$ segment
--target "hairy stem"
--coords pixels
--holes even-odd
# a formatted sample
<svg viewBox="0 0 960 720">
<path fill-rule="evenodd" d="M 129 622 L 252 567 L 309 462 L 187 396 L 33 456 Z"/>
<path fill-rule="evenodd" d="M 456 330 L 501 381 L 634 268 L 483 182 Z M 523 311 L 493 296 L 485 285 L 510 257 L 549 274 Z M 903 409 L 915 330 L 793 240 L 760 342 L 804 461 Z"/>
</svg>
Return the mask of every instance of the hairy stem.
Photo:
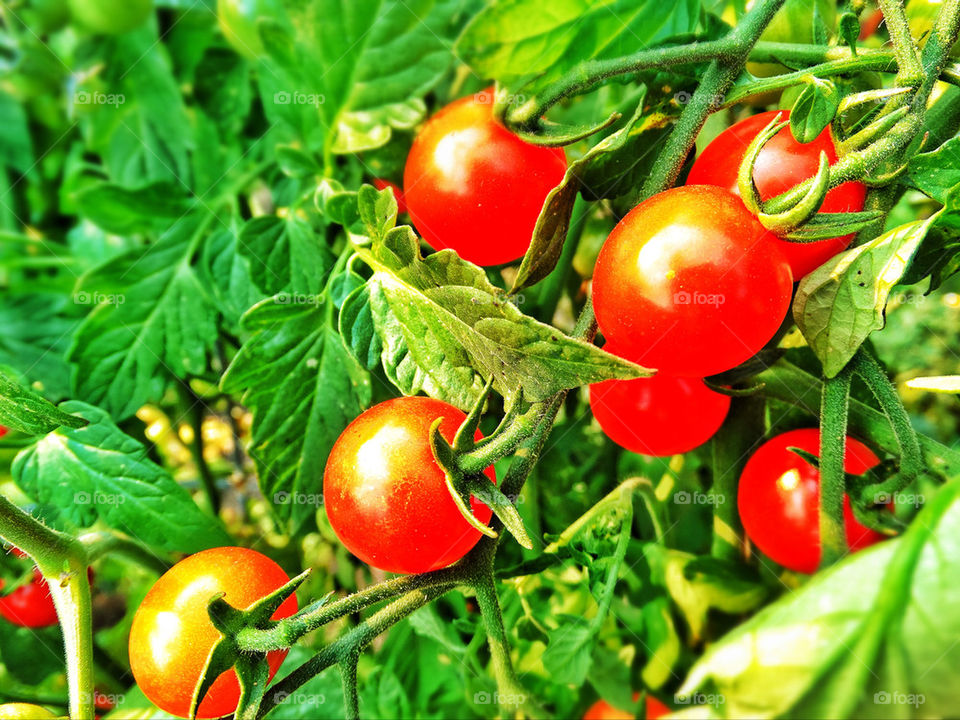
<svg viewBox="0 0 960 720">
<path fill-rule="evenodd" d="M 846 430 L 850 396 L 851 372 L 846 369 L 835 376 L 825 381 L 823 386 L 820 425 L 820 447 L 819 526 L 821 545 L 820 568 L 829 567 L 848 553 L 843 511 L 845 491 L 845 475 L 844 470 Z"/>
</svg>

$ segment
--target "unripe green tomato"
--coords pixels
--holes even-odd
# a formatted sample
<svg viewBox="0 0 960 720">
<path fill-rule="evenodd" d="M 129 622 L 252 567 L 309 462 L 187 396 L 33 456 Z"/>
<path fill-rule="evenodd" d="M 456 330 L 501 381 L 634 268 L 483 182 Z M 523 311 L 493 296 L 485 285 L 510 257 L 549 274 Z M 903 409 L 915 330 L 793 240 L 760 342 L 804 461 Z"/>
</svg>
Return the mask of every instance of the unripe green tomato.
<svg viewBox="0 0 960 720">
<path fill-rule="evenodd" d="M 85 29 L 98 33 L 112 35 L 126 33 L 142 25 L 153 12 L 153 0 L 67 0 L 73 20 Z"/>
<path fill-rule="evenodd" d="M 52 720 L 58 717 L 48 710 L 40 706 L 26 703 L 8 703 L 0 705 L 0 718 L 7 720 Z"/>
<path fill-rule="evenodd" d="M 276 18 L 282 14 L 283 8 L 278 0 L 217 0 L 217 13 L 219 26 L 230 45 L 240 54 L 251 59 L 255 59 L 263 55 L 265 51 L 257 27 L 257 20 L 261 17 L 269 17 Z"/>
<path fill-rule="evenodd" d="M 34 32 L 40 35 L 45 35 L 61 29 L 66 25 L 70 17 L 66 3 L 62 0 L 32 0 L 20 13 L 26 25 Z"/>
</svg>

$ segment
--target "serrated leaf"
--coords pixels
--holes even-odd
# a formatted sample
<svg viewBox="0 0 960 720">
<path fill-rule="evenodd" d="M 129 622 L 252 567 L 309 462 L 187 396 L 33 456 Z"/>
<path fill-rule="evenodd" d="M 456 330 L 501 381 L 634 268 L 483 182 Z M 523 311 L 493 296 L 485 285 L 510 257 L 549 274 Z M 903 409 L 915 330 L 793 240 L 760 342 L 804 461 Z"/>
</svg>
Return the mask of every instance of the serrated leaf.
<svg viewBox="0 0 960 720">
<path fill-rule="evenodd" d="M 237 243 L 238 251 L 248 260 L 252 277 L 258 288 L 269 295 L 285 291 L 306 295 L 322 293 L 327 274 L 332 267 L 334 260 L 322 237 L 316 233 L 306 221 L 295 217 L 283 218 L 271 215 L 253 219 L 246 223 L 239 232 Z"/>
<path fill-rule="evenodd" d="M 833 377 L 845 366 L 872 331 L 883 327 L 885 305 L 891 290 L 900 280 L 937 215 L 925 220 L 912 222 L 887 232 L 870 242 L 840 254 L 806 276 L 800 282 L 793 306 L 793 314 L 799 328 L 822 364 L 826 377 Z"/>
<path fill-rule="evenodd" d="M 175 224 L 159 241 L 145 250 L 132 252 L 114 260 L 82 279 L 73 297 L 77 303 L 97 305 L 76 332 L 68 357 L 77 365 L 75 381 L 77 395 L 108 410 L 117 418 L 129 417 L 146 402 L 158 399 L 170 375 L 182 378 L 203 372 L 207 366 L 207 352 L 216 338 L 215 312 L 191 265 L 198 238 L 205 228 L 205 222 L 197 217 L 188 217 Z"/>
<path fill-rule="evenodd" d="M 252 306 L 265 298 L 264 294 L 253 282 L 248 261 L 239 253 L 236 234 L 226 229 L 222 229 L 210 234 L 204 241 L 197 270 L 200 277 L 209 291 L 213 302 L 230 329 L 235 333 L 239 332 L 240 317 Z"/>
<path fill-rule="evenodd" d="M 16 429 L 27 434 L 37 435 L 49 432 L 62 425 L 67 427 L 78 428 L 87 425 L 86 421 L 66 413 L 33 391 L 23 387 L 0 371 L 0 425 Z"/>
<path fill-rule="evenodd" d="M 83 417 L 90 424 L 78 429 L 61 427 L 19 453 L 13 462 L 12 474 L 17 484 L 62 523 L 87 528 L 99 521 L 148 545 L 171 551 L 193 552 L 230 543 L 230 539 L 216 520 L 202 512 L 184 489 L 177 484 L 166 470 L 150 460 L 143 445 L 119 430 L 106 412 L 78 401 L 68 401 L 60 406 L 63 412 Z"/>
<path fill-rule="evenodd" d="M 358 249 L 358 254 L 375 271 L 364 292 L 351 297 L 343 308 L 351 320 L 370 314 L 368 323 L 341 322 L 345 342 L 352 348 L 366 349 L 365 360 L 376 341 L 363 342 L 375 333 L 381 342 L 381 360 L 388 375 L 396 378 L 398 369 L 406 370 L 401 387 L 405 392 L 412 377 L 430 394 L 465 409 L 471 407 L 492 375 L 497 391 L 510 398 L 520 391 L 529 402 L 543 400 L 562 390 L 577 387 L 611 377 L 626 378 L 641 376 L 641 368 L 524 315 L 501 291 L 490 284 L 483 270 L 459 258 L 454 251 L 444 250 L 422 259 L 417 238 L 408 226 L 401 226 L 374 240 L 370 247 Z M 353 301 L 355 296 L 367 304 L 360 313 Z"/>
<path fill-rule="evenodd" d="M 158 181 L 135 188 L 104 182 L 88 185 L 75 194 L 74 200 L 81 215 L 108 232 L 123 235 L 147 231 L 169 226 L 171 221 L 179 219 L 189 211 L 192 204 L 185 195 L 181 186 L 168 181 Z"/>
<path fill-rule="evenodd" d="M 261 35 L 270 58 L 266 62 L 269 71 L 260 74 L 260 91 L 268 118 L 288 124 L 332 152 L 351 153 L 380 147 L 389 141 L 394 129 L 410 129 L 423 118 L 426 109 L 422 99 L 450 69 L 454 59 L 448 48 L 468 18 L 462 0 L 319 0 L 289 9 L 295 35 L 285 36 L 278 27 L 261 28 Z M 321 127 L 315 134 L 318 119 Z"/>
<path fill-rule="evenodd" d="M 14 368 L 28 381 L 39 384 L 47 397 L 56 400 L 69 396 L 71 391 L 71 368 L 66 358 L 70 340 L 78 321 L 64 316 L 68 306 L 68 298 L 60 294 L 44 293 L 17 295 L 8 293 L 0 305 L 0 327 L 4 328 L 0 335 L 0 364 Z"/>
<path fill-rule="evenodd" d="M 348 352 L 338 334 L 328 324 L 327 299 L 319 304 L 296 304 L 281 302 L 281 298 L 269 298 L 252 307 L 243 318 L 243 327 L 254 334 L 241 348 L 222 379 L 221 386 L 225 392 L 244 392 L 244 403 L 253 410 L 254 418 L 250 451 L 257 465 L 261 489 L 277 514 L 298 524 L 317 510 L 321 491 L 323 469 L 329 452 L 340 433 L 371 402 L 370 378 Z"/>
<path fill-rule="evenodd" d="M 488 6 L 471 21 L 458 41 L 456 51 L 478 75 L 509 83 L 543 73 L 536 85 L 564 76 L 580 63 L 630 55 L 640 47 L 650 47 L 676 36 L 692 32 L 697 29 L 700 17 L 700 3 L 696 0 L 679 0 L 666 5 L 656 0 L 553 0 L 547 10 L 541 0 L 502 0 Z"/>
</svg>

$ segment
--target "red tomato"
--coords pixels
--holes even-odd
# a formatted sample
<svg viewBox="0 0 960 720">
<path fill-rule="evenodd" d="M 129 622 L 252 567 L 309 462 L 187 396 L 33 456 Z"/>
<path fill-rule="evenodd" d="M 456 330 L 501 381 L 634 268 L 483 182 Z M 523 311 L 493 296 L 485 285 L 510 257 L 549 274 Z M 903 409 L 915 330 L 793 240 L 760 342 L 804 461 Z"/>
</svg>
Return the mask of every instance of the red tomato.
<svg viewBox="0 0 960 720">
<path fill-rule="evenodd" d="M 0 597 L 0 615 L 13 624 L 24 627 L 37 628 L 52 626 L 58 624 L 58 618 L 54 603 L 47 583 L 38 569 L 33 568 L 33 578 L 29 583 L 19 586 L 10 593 Z M 28 555 L 14 547 L 10 552 L 17 557 L 27 559 Z M 3 580 L 0 580 L 0 590 L 3 586 Z"/>
<path fill-rule="evenodd" d="M 382 190 L 389 187 L 391 189 L 398 206 L 398 216 L 407 212 L 407 207 L 402 189 L 395 183 L 391 181 L 379 178 L 373 178 L 372 185 L 378 190 Z"/>
<path fill-rule="evenodd" d="M 483 266 L 503 264 L 522 257 L 529 246 L 535 225 L 546 196 L 563 178 L 567 165 L 563 149 L 541 147 L 526 143 L 494 120 L 492 112 L 493 93 L 489 91 L 455 101 L 441 110 L 429 120 L 414 141 L 407 159 L 404 176 L 404 191 L 408 208 L 415 227 L 434 249 L 452 248 L 464 259 Z"/>
<path fill-rule="evenodd" d="M 613 230 L 598 256 L 593 281 L 593 298 L 598 324 L 605 337 L 638 363 L 672 375 L 704 377 L 730 369 L 754 355 L 774 336 L 789 308 L 793 283 L 787 262 L 774 244 L 763 241 L 765 230 L 736 197 L 724 189 L 705 186 L 687 186 L 662 192 L 633 208 Z"/>
<path fill-rule="evenodd" d="M 129 642 L 130 665 L 138 686 L 154 704 L 166 712 L 182 717 L 188 717 L 191 698 L 204 668 L 210 651 L 221 636 L 209 619 L 207 608 L 209 601 L 218 593 L 224 593 L 226 601 L 236 608 L 245 609 L 285 584 L 289 578 L 273 560 L 253 550 L 237 547 L 221 547 L 200 552 L 182 560 L 162 576 L 149 591 L 137 611 L 131 627 Z M 217 679 L 199 706 L 198 718 L 217 718 L 235 712 L 241 692 L 235 672 L 231 669 Z M 273 615 L 274 620 L 290 616 L 297 611 L 296 597 L 291 595 Z M 268 652 L 269 678 L 273 677 L 286 655 L 286 650 Z"/>
<path fill-rule="evenodd" d="M 818 429 L 798 429 L 781 434 L 764 443 L 749 459 L 741 475 L 738 492 L 738 507 L 742 523 L 749 538 L 763 553 L 782 566 L 803 573 L 814 573 L 819 565 L 821 553 L 819 533 L 819 470 L 787 448 L 795 447 L 819 456 L 820 433 Z M 844 496 L 844 512 L 846 535 L 851 551 L 857 551 L 884 539 L 883 535 L 861 525 L 854 517 L 849 498 Z M 845 472 L 852 474 L 862 474 L 879 463 L 877 456 L 863 443 L 849 437 L 846 439 Z"/>
<path fill-rule="evenodd" d="M 722 425 L 730 405 L 730 397 L 709 389 L 700 378 L 676 377 L 658 374 L 651 377 L 628 380 L 608 380 L 590 386 L 590 403 L 594 416 L 607 436 L 620 446 L 637 453 L 662 457 L 690 451 L 708 441 Z M 615 354 L 621 354 L 609 345 L 603 349 Z"/>
<path fill-rule="evenodd" d="M 754 180 L 762 199 L 766 200 L 787 191 L 800 182 L 815 175 L 819 165 L 820 151 L 825 152 L 831 165 L 838 161 L 829 126 L 812 143 L 802 144 L 793 139 L 790 128 L 786 127 L 765 144 L 756 161 L 754 172 Z M 770 111 L 753 116 L 739 122 L 724 131 L 707 146 L 696 160 L 687 179 L 688 185 L 717 185 L 739 195 L 737 180 L 739 166 L 749 143 L 781 112 L 783 121 L 789 119 L 789 111 Z M 779 239 L 775 240 L 789 262 L 794 279 L 798 280 L 847 247 L 854 235 L 846 236 L 809 243 L 796 243 Z M 858 182 L 847 182 L 829 191 L 820 210 L 824 212 L 850 212 L 863 210 L 867 187 Z"/>
<path fill-rule="evenodd" d="M 421 573 L 446 567 L 463 557 L 482 537 L 462 516 L 446 488 L 444 474 L 434 459 L 429 441 L 429 429 L 434 421 L 441 417 L 440 434 L 450 442 L 466 416 L 460 410 L 442 401 L 423 397 L 402 397 L 381 403 L 363 413 L 346 428 L 335 444 L 328 458 L 324 476 L 324 501 L 332 527 L 347 549 L 363 561 L 377 568 L 398 573 Z M 473 497 L 470 502 L 474 515 L 484 523 L 489 521 L 492 511 Z M 496 479 L 492 466 L 485 473 L 494 483 Z"/>
<path fill-rule="evenodd" d="M 1 438 L 8 433 L 8 428 L 4 426 L 0 425 L 0 438 Z"/>
<path fill-rule="evenodd" d="M 592 705 L 584 715 L 583 720 L 633 720 L 636 714 L 615 708 L 602 699 Z M 655 720 L 664 716 L 671 712 L 670 708 L 656 698 L 648 694 L 646 698 L 646 711 L 645 716 L 647 720 Z M 639 693 L 635 693 L 633 698 L 635 703 L 639 697 Z"/>
</svg>

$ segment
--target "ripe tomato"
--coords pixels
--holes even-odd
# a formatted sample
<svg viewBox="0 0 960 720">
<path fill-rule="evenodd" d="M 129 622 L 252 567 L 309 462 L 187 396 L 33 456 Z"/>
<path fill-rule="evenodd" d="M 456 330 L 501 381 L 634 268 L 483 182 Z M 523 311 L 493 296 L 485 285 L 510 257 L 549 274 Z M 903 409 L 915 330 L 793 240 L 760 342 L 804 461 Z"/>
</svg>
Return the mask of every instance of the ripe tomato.
<svg viewBox="0 0 960 720">
<path fill-rule="evenodd" d="M 0 425 L 0 438 L 1 438 L 6 435 L 9 431 L 7 427 Z"/>
<path fill-rule="evenodd" d="M 372 185 L 378 190 L 382 190 L 388 187 L 391 189 L 398 206 L 398 216 L 407 212 L 407 208 L 404 195 L 402 189 L 395 183 L 391 181 L 379 178 L 373 178 Z"/>
<path fill-rule="evenodd" d="M 423 397 L 403 397 L 382 402 L 362 414 L 345 429 L 330 452 L 324 475 L 324 501 L 331 526 L 349 551 L 368 564 L 387 571 L 414 574 L 440 569 L 462 558 L 482 537 L 462 516 L 446 488 L 444 474 L 434 459 L 429 441 L 429 429 L 434 421 L 441 417 L 440 434 L 450 442 L 466 416 L 460 410 L 442 401 Z M 487 506 L 471 497 L 473 514 L 485 524 L 492 514 Z M 494 483 L 496 479 L 492 466 L 485 473 Z"/>
<path fill-rule="evenodd" d="M 239 54 L 251 59 L 256 59 L 264 54 L 264 47 L 260 37 L 257 22 L 257 17 L 277 17 L 282 11 L 282 7 L 277 0 L 217 0 L 217 15 L 218 23 L 228 42 Z"/>
<path fill-rule="evenodd" d="M 223 547 L 203 551 L 182 560 L 162 576 L 149 591 L 136 612 L 131 628 L 129 642 L 130 663 L 136 682 L 152 703 L 167 712 L 182 717 L 188 717 L 191 699 L 212 648 L 221 636 L 209 619 L 206 606 L 214 595 L 224 592 L 226 602 L 243 610 L 288 582 L 287 574 L 271 559 L 253 550 L 237 547 Z M 235 712 L 241 690 L 234 670 L 230 670 L 217 679 L 199 706 L 197 718 L 216 718 Z M 296 596 L 291 596 L 274 612 L 273 619 L 281 619 L 296 613 L 297 607 Z M 273 677 L 286 655 L 286 649 L 268 653 L 269 677 Z"/>
<path fill-rule="evenodd" d="M 598 257 L 593 280 L 593 297 L 598 324 L 606 338 L 634 361 L 672 375 L 704 377 L 730 369 L 755 354 L 775 334 L 789 308 L 793 282 L 788 265 L 777 247 L 764 240 L 766 231 L 735 196 L 723 189 L 705 186 L 689 186 L 667 190 L 643 202 L 628 213 L 609 235 Z"/>
<path fill-rule="evenodd" d="M 441 110 L 427 122 L 414 141 L 407 159 L 404 175 L 404 192 L 413 223 L 426 241 L 435 249 L 452 248 L 464 259 L 485 266 L 503 264 L 522 257 L 529 246 L 535 225 L 546 196 L 562 180 L 567 165 L 563 149 L 539 147 L 525 142 L 494 120 L 492 112 L 493 93 L 489 91 L 455 101 Z"/>
<path fill-rule="evenodd" d="M 604 700 L 600 699 L 590 707 L 584 715 L 583 720 L 633 720 L 636 714 L 616 709 Z M 653 696 L 647 695 L 645 716 L 647 720 L 655 720 L 670 713 L 670 708 Z M 633 699 L 637 701 L 640 693 L 635 693 Z"/>
<path fill-rule="evenodd" d="M 122 34 L 135 29 L 144 23 L 153 11 L 153 0 L 67 0 L 72 18 L 79 24 L 91 31 L 104 34 Z"/>
<path fill-rule="evenodd" d="M 754 172 L 754 180 L 762 199 L 772 198 L 788 190 L 798 183 L 815 175 L 819 165 L 820 151 L 825 152 L 831 165 L 838 160 L 830 129 L 825 129 L 812 143 L 802 144 L 793 139 L 790 128 L 786 127 L 765 144 L 756 161 Z M 737 173 L 747 146 L 776 116 L 779 111 L 770 111 L 753 116 L 739 122 L 724 131 L 708 145 L 696 160 L 686 182 L 692 185 L 715 185 L 726 188 L 738 196 Z M 846 236 L 809 243 L 797 243 L 779 239 L 775 240 L 790 264 L 794 279 L 798 280 L 847 247 L 854 235 Z M 847 182 L 829 191 L 820 210 L 824 212 L 841 212 L 862 211 L 867 188 L 860 182 Z M 784 120 L 789 118 L 789 111 L 780 111 Z"/>
<path fill-rule="evenodd" d="M 730 405 L 730 398 L 707 387 L 701 379 L 657 374 L 651 377 L 628 380 L 609 380 L 589 386 L 590 403 L 594 416 L 607 436 L 620 446 L 637 453 L 661 457 L 690 451 L 708 441 L 723 423 Z M 604 349 L 611 353 L 623 355 L 608 344 Z"/>
<path fill-rule="evenodd" d="M 820 433 L 818 429 L 798 429 L 781 434 L 764 443 L 749 459 L 741 476 L 738 491 L 738 507 L 742 523 L 749 538 L 763 553 L 784 567 L 803 573 L 815 572 L 819 564 L 821 553 L 819 533 L 819 470 L 787 448 L 795 447 L 819 456 Z M 851 551 L 857 551 L 882 540 L 884 536 L 860 524 L 854 517 L 849 498 L 844 498 L 844 514 L 846 534 Z M 846 440 L 845 471 L 851 474 L 862 474 L 879 463 L 877 456 L 862 443 L 848 436 Z"/>
<path fill-rule="evenodd" d="M 0 718 L 7 720 L 54 720 L 58 717 L 54 713 L 41 706 L 27 703 L 8 703 L 0 705 Z"/>
<path fill-rule="evenodd" d="M 38 569 L 34 567 L 32 581 L 16 588 L 10 593 L 0 597 L 0 615 L 11 623 L 22 627 L 37 628 L 52 626 L 58 624 L 58 615 L 47 583 Z M 23 559 L 29 557 L 17 548 L 12 548 L 11 553 Z M 0 579 L 0 590 L 4 582 Z"/>
</svg>

